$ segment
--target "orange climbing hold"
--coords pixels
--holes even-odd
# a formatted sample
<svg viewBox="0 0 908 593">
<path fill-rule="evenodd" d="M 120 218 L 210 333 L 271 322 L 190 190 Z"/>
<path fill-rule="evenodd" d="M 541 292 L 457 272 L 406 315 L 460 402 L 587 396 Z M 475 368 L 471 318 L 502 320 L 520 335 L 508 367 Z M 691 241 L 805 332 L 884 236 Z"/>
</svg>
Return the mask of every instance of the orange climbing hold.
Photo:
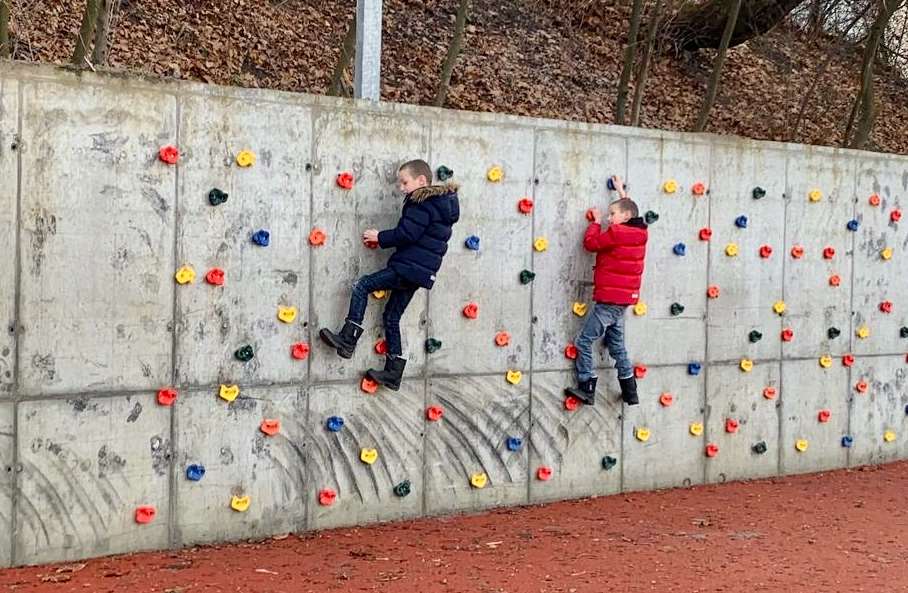
<svg viewBox="0 0 908 593">
<path fill-rule="evenodd" d="M 374 346 L 374 350 L 377 354 L 382 355 L 387 354 L 388 348 L 386 339 L 380 338 L 375 342 Z"/>
<path fill-rule="evenodd" d="M 553 476 L 553 471 L 550 467 L 546 466 L 542 466 L 537 469 L 537 479 L 541 481 L 548 481 Z"/>
<path fill-rule="evenodd" d="M 691 188 L 692 194 L 696 196 L 703 196 L 706 192 L 706 187 L 704 183 L 698 181 L 693 184 Z"/>
<path fill-rule="evenodd" d="M 177 398 L 178 393 L 175 389 L 171 388 L 161 388 L 157 393 L 157 401 L 160 405 L 164 406 L 168 406 L 172 405 Z"/>
<path fill-rule="evenodd" d="M 823 253 L 823 258 L 829 260 L 830 260 L 834 258 L 836 252 L 834 248 L 830 246 L 828 246 L 824 248 Z"/>
<path fill-rule="evenodd" d="M 772 400 L 777 397 L 777 388 L 770 386 L 766 386 L 763 391 L 763 396 L 765 399 Z"/>
<path fill-rule="evenodd" d="M 801 245 L 797 245 L 791 248 L 791 256 L 795 259 L 799 259 L 803 257 L 804 253 L 804 249 Z"/>
<path fill-rule="evenodd" d="M 478 316 L 478 305 L 475 303 L 469 303 L 462 309 L 463 316 L 469 319 L 476 319 Z"/>
<path fill-rule="evenodd" d="M 501 331 L 495 334 L 495 344 L 500 347 L 508 346 L 510 342 L 510 334 L 506 331 Z"/>
<path fill-rule="evenodd" d="M 362 391 L 369 394 L 376 394 L 378 387 L 378 383 L 367 377 L 363 377 L 360 386 Z"/>
<path fill-rule="evenodd" d="M 303 360 L 307 358 L 310 352 L 310 348 L 308 344 L 304 342 L 296 342 L 291 347 L 291 354 L 292 358 L 299 360 Z"/>
<path fill-rule="evenodd" d="M 867 382 L 865 380 L 861 380 L 856 383 L 855 388 L 857 392 L 863 394 L 867 392 L 869 387 Z"/>
<path fill-rule="evenodd" d="M 324 231 L 318 228 L 314 228 L 309 235 L 309 243 L 314 246 L 320 246 L 324 244 L 326 240 L 326 235 Z"/>
<path fill-rule="evenodd" d="M 337 186 L 343 189 L 348 190 L 353 189 L 354 183 L 354 176 L 349 172 L 345 172 L 338 173 L 336 180 Z"/>
<path fill-rule="evenodd" d="M 868 200 L 870 205 L 876 207 L 880 205 L 881 201 L 879 194 L 875 193 L 870 195 L 869 200 Z"/>
<path fill-rule="evenodd" d="M 269 436 L 274 436 L 280 432 L 280 420 L 276 419 L 264 419 L 260 425 L 260 431 Z"/>
<path fill-rule="evenodd" d="M 718 298 L 720 294 L 720 288 L 716 285 L 710 285 L 707 290 L 707 295 L 710 299 L 714 299 Z"/>
<path fill-rule="evenodd" d="M 569 411 L 576 411 L 579 407 L 581 403 L 579 399 L 574 396 L 567 396 L 564 400 L 563 404 L 565 409 Z"/>
<path fill-rule="evenodd" d="M 595 220 L 594 212 L 594 208 L 589 208 L 586 212 L 585 216 L 587 221 L 591 222 Z"/>
<path fill-rule="evenodd" d="M 634 368 L 634 374 L 635 378 L 642 379 L 644 378 L 646 374 L 648 369 L 645 365 L 635 365 Z"/>
<path fill-rule="evenodd" d="M 168 145 L 160 148 L 158 155 L 160 160 L 165 163 L 170 165 L 174 165 L 178 162 L 180 154 L 178 149 L 174 146 Z"/>
<path fill-rule="evenodd" d="M 710 228 L 704 226 L 699 232 L 699 236 L 700 240 L 705 241 L 709 241 L 712 236 L 712 232 Z"/>
<path fill-rule="evenodd" d="M 135 515 L 135 522 L 141 524 L 147 524 L 152 522 L 156 515 L 156 507 L 149 505 L 143 505 L 136 508 Z"/>
<path fill-rule="evenodd" d="M 664 407 L 668 407 L 672 405 L 674 401 L 674 397 L 671 393 L 665 392 L 660 395 L 659 400 L 660 404 Z"/>
<path fill-rule="evenodd" d="M 829 285 L 833 287 L 838 287 L 841 283 L 841 279 L 839 275 L 838 274 L 834 274 L 829 277 Z"/>
<path fill-rule="evenodd" d="M 318 496 L 319 504 L 323 506 L 331 506 L 335 501 L 337 497 L 337 493 L 332 489 L 326 488 L 319 491 Z"/>
<path fill-rule="evenodd" d="M 518 209 L 521 213 L 525 214 L 529 214 L 532 212 L 534 204 L 532 198 L 526 197 L 519 200 L 518 205 Z"/>
</svg>

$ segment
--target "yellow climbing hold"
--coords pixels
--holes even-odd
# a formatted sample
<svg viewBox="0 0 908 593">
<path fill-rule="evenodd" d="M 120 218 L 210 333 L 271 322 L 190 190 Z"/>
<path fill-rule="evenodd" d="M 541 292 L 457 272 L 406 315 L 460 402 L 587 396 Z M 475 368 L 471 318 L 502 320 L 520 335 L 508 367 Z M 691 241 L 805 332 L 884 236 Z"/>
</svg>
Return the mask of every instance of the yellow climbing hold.
<svg viewBox="0 0 908 593">
<path fill-rule="evenodd" d="M 786 305 L 784 301 L 780 300 L 773 303 L 773 308 L 774 312 L 780 315 L 784 313 L 786 309 Z"/>
<path fill-rule="evenodd" d="M 824 355 L 820 357 L 819 362 L 820 366 L 824 368 L 830 368 L 832 364 L 832 357 L 828 355 Z"/>
<path fill-rule="evenodd" d="M 675 193 L 678 189 L 678 183 L 673 179 L 669 179 L 664 182 L 662 188 L 664 193 L 671 194 Z"/>
<path fill-rule="evenodd" d="M 506 374 L 506 378 L 507 382 L 513 385 L 519 384 L 522 378 L 522 373 L 518 370 L 508 370 Z"/>
<path fill-rule="evenodd" d="M 236 156 L 236 161 L 237 165 L 244 168 L 249 167 L 255 164 L 256 157 L 255 153 L 249 150 L 241 150 Z"/>
<path fill-rule="evenodd" d="M 487 172 L 487 179 L 491 182 L 496 183 L 501 181 L 503 177 L 503 169 L 499 166 L 492 166 Z"/>
<path fill-rule="evenodd" d="M 297 308 L 293 306 L 286 307 L 284 306 L 279 306 L 278 311 L 278 316 L 279 320 L 285 323 L 292 323 L 296 319 L 297 315 Z"/>
<path fill-rule="evenodd" d="M 634 433 L 636 439 L 642 442 L 647 442 L 651 436 L 651 432 L 648 428 L 636 427 Z"/>
<path fill-rule="evenodd" d="M 242 497 L 233 495 L 230 505 L 233 510 L 240 512 L 245 512 L 249 508 L 251 500 L 251 496 L 242 496 Z"/>
<path fill-rule="evenodd" d="M 703 433 L 704 427 L 702 423 L 691 423 L 689 427 L 689 431 L 691 435 L 696 436 L 701 436 Z"/>
<path fill-rule="evenodd" d="M 543 252 L 547 250 L 548 246 L 548 240 L 544 237 L 539 237 L 535 239 L 533 244 L 535 251 L 539 252 Z"/>
<path fill-rule="evenodd" d="M 813 189 L 808 193 L 808 197 L 810 202 L 818 202 L 822 199 L 823 195 L 821 190 L 817 189 Z"/>
<path fill-rule="evenodd" d="M 378 453 L 376 449 L 372 448 L 362 448 L 360 455 L 360 460 L 364 463 L 371 465 L 376 461 L 378 457 Z"/>
<path fill-rule="evenodd" d="M 475 488 L 480 489 L 484 488 L 486 486 L 488 479 L 486 474 L 482 472 L 478 472 L 471 475 L 470 480 L 471 485 Z"/>
<path fill-rule="evenodd" d="M 808 448 L 808 444 L 809 446 L 808 440 L 804 439 L 798 439 L 795 444 L 796 450 L 800 452 L 805 452 Z"/>
<path fill-rule="evenodd" d="M 193 282 L 196 276 L 194 269 L 190 265 L 185 265 L 180 267 L 175 274 L 175 278 L 178 283 L 182 285 L 188 284 Z"/>
<path fill-rule="evenodd" d="M 385 290 L 376 290 L 371 293 L 374 298 L 378 299 L 382 299 L 387 295 L 387 291 Z"/>
<path fill-rule="evenodd" d="M 740 369 L 744 372 L 748 372 L 752 371 L 754 364 L 752 360 L 745 358 L 739 362 Z"/>
<path fill-rule="evenodd" d="M 648 309 L 646 304 L 642 302 L 638 302 L 633 308 L 634 314 L 638 316 L 642 316 L 646 315 Z"/>
<path fill-rule="evenodd" d="M 871 332 L 868 326 L 862 325 L 857 329 L 856 333 L 857 337 L 861 339 L 865 339 L 869 337 Z"/>
<path fill-rule="evenodd" d="M 239 394 L 240 390 L 237 385 L 229 385 L 221 384 L 219 392 L 219 397 L 229 402 L 233 402 Z"/>
<path fill-rule="evenodd" d="M 885 247 L 880 253 L 881 256 L 883 260 L 889 260 L 892 258 L 893 254 L 893 249 L 890 247 Z"/>
<path fill-rule="evenodd" d="M 725 251 L 726 255 L 730 257 L 734 257 L 738 255 L 739 251 L 738 245 L 734 243 L 730 243 L 726 246 Z"/>
<path fill-rule="evenodd" d="M 896 438 L 896 434 L 894 431 L 888 430 L 884 432 L 883 437 L 884 441 L 888 443 L 893 442 Z"/>
<path fill-rule="evenodd" d="M 572 308 L 573 313 L 579 317 L 583 317 L 586 313 L 588 308 L 587 304 L 580 302 L 574 302 Z"/>
</svg>

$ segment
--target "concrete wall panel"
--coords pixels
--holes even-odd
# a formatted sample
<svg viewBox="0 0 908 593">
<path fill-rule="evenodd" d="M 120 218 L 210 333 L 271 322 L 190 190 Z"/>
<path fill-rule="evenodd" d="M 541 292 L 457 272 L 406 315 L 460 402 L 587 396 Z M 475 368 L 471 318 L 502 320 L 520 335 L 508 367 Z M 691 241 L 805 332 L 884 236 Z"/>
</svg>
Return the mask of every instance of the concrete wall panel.
<svg viewBox="0 0 908 593">
<path fill-rule="evenodd" d="M 17 145 L 18 131 L 18 98 L 19 82 L 13 79 L 0 78 L 0 178 L 3 182 L 0 186 L 0 253 L 10 254 L 0 259 L 0 331 L 0 396 L 11 392 L 15 378 L 15 334 L 7 329 L 14 326 L 15 320 L 16 286 L 16 232 L 17 228 L 18 150 L 13 150 L 12 146 Z"/>
<path fill-rule="evenodd" d="M 855 385 L 860 381 L 866 382 L 869 389 L 863 394 L 852 388 L 850 392 L 851 406 L 850 433 L 853 438 L 853 445 L 850 451 L 849 462 L 851 466 L 882 463 L 908 458 L 908 382 L 906 378 L 906 360 L 904 355 L 888 357 L 863 357 L 858 359 L 852 369 L 852 381 Z M 886 432 L 891 432 L 894 439 L 890 441 L 885 440 Z"/>
</svg>

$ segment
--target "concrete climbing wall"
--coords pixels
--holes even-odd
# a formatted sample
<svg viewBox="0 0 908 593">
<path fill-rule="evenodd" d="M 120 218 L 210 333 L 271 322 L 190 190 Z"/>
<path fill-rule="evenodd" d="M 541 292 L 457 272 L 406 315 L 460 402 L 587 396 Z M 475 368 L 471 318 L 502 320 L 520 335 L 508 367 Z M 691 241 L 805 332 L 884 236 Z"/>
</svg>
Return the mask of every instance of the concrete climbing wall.
<svg viewBox="0 0 908 593">
<path fill-rule="evenodd" d="M 908 301 L 908 241 L 899 219 L 908 190 L 908 159 L 849 151 L 418 108 L 59 71 L 48 67 L 2 64 L 0 73 L 0 251 L 0 414 L 0 524 L 11 537 L 0 540 L 0 565 L 35 563 L 589 496 L 822 470 L 908 458 Z M 317 328 L 341 324 L 355 278 L 381 267 L 388 254 L 361 246 L 362 229 L 394 225 L 401 203 L 393 185 L 398 164 L 415 157 L 452 169 L 460 190 L 462 215 L 434 290 L 418 292 L 402 321 L 408 373 L 401 391 L 368 393 L 360 383 L 364 369 L 381 364 L 381 307 L 388 295 L 372 294 L 360 345 L 353 360 L 342 361 L 317 341 Z M 652 226 L 641 303 L 627 311 L 627 341 L 643 401 L 635 408 L 622 407 L 611 361 L 600 344 L 598 405 L 577 407 L 562 391 L 573 379 L 572 341 L 589 314 L 593 257 L 581 248 L 586 209 L 614 199 L 605 181 L 616 172 L 628 178 L 631 193 Z"/>
</svg>

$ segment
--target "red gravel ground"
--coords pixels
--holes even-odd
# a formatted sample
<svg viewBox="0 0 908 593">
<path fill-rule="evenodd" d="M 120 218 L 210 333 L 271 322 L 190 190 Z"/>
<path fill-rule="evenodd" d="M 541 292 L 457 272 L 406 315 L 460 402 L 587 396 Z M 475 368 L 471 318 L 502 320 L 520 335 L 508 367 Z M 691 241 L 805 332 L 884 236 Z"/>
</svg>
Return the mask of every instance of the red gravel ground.
<svg viewBox="0 0 908 593">
<path fill-rule="evenodd" d="M 82 563 L 0 571 L 0 591 L 37 592 L 197 593 L 208 592 L 294 593 L 344 591 L 511 593 L 692 592 L 755 593 L 891 592 L 908 590 L 908 514 L 905 509 L 908 486 L 908 461 L 885 466 L 771 480 L 617 496 L 498 511 L 467 517 L 436 518 L 357 529 L 347 529 L 279 538 L 261 543 L 187 549 L 179 552 L 138 554 L 93 560 Z"/>
</svg>

